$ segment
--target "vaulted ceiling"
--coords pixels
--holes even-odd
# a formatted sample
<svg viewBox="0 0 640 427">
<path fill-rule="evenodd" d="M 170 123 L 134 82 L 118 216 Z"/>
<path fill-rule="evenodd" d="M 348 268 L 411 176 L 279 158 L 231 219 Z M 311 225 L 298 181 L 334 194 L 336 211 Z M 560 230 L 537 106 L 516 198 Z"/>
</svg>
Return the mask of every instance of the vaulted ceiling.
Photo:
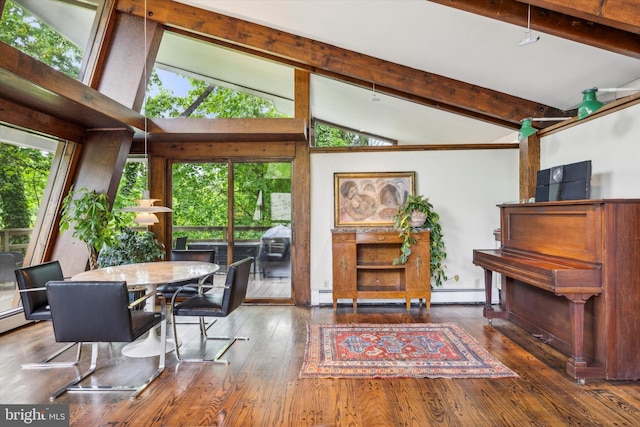
<svg viewBox="0 0 640 427">
<path fill-rule="evenodd" d="M 531 1 L 530 20 L 528 24 L 528 3 L 512 0 L 493 1 L 479 0 L 358 0 L 336 1 L 300 0 L 117 0 L 117 10 L 160 22 L 170 29 L 163 40 L 156 66 L 221 83 L 269 94 L 285 112 L 293 97 L 292 69 L 299 68 L 312 72 L 312 116 L 331 122 L 397 140 L 402 144 L 447 144 L 513 142 L 520 120 L 526 117 L 574 116 L 584 89 L 598 87 L 640 86 L 640 3 L 636 0 Z M 523 46 L 517 45 L 526 36 L 527 25 L 538 42 Z M 22 0 L 37 7 L 38 0 Z"/>
</svg>

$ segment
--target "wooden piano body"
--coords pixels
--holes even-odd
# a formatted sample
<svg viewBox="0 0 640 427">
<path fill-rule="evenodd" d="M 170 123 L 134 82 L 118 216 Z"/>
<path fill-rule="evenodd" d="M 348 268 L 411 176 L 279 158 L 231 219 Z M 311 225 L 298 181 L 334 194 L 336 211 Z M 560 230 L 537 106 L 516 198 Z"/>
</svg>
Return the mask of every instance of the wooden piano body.
<svg viewBox="0 0 640 427">
<path fill-rule="evenodd" d="M 501 249 L 474 250 L 472 262 L 484 269 L 486 300 L 484 315 L 487 319 L 505 318 L 538 336 L 568 356 L 567 373 L 582 382 L 587 378 L 601 378 L 615 380 L 640 380 L 640 199 L 613 199 L 608 200 L 585 200 L 499 205 L 501 213 Z M 503 285 L 499 311 L 492 306 L 492 271 L 502 275 Z"/>
</svg>

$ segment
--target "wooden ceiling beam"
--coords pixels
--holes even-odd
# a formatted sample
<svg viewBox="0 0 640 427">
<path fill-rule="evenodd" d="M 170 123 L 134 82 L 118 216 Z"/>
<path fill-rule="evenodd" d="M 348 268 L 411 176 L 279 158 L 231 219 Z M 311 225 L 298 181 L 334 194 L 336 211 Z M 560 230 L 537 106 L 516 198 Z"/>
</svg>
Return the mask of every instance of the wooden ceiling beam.
<svg viewBox="0 0 640 427">
<path fill-rule="evenodd" d="M 128 108 L 95 90 L 4 43 L 0 42 L 0 97 L 7 100 L 85 129 L 108 128 L 113 129 L 117 128 L 144 129 L 144 117 L 137 112 Z"/>
<path fill-rule="evenodd" d="M 358 81 L 369 86 L 374 81 L 380 92 L 392 93 L 396 96 L 448 111 L 513 128 L 519 127 L 522 117 L 564 116 L 563 110 L 507 94 L 383 60 L 310 39 L 180 3 L 154 0 L 118 0 L 117 11 L 143 17 L 146 9 L 147 18 L 170 28 L 197 35 L 202 39 L 219 40 L 258 55 L 267 55 L 311 72 L 332 75 L 344 81 Z"/>
<path fill-rule="evenodd" d="M 85 133 L 85 129 L 81 126 L 76 125 L 69 122 L 50 115 L 21 105 L 5 99 L 0 98 L 0 123 L 5 123 L 12 127 L 16 127 L 40 134 L 49 137 L 56 137 L 60 139 L 79 142 L 84 138 Z"/>
<path fill-rule="evenodd" d="M 530 27 L 534 30 L 634 58 L 640 59 L 640 5 L 637 0 L 574 0 L 570 2 L 557 0 L 534 0 L 525 2 L 514 0 L 502 0 L 498 2 L 483 0 L 425 0 L 435 3 L 527 28 L 528 3 L 532 3 Z"/>
<path fill-rule="evenodd" d="M 233 118 L 220 118 L 213 120 L 202 118 L 149 118 L 148 123 L 148 129 L 147 142 L 172 142 L 178 139 L 182 142 L 216 142 L 220 141 L 237 142 L 290 141 L 307 141 L 306 120 L 303 118 L 251 118 L 247 119 Z M 144 141 L 144 136 L 141 132 L 133 136 L 135 142 Z"/>
<path fill-rule="evenodd" d="M 598 1 L 588 0 L 573 0 L 569 2 L 565 0 L 528 0 L 523 3 L 530 3 L 535 6 L 567 15 L 580 18 L 585 20 L 637 34 L 640 34 L 640 5 L 637 0 L 602 0 Z"/>
</svg>

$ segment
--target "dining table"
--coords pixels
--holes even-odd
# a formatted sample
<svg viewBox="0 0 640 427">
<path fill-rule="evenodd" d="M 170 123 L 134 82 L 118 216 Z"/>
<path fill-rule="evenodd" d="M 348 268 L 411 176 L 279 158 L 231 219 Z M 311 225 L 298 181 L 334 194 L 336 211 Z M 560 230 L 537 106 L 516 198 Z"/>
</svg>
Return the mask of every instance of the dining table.
<svg viewBox="0 0 640 427">
<path fill-rule="evenodd" d="M 144 287 L 147 293 L 155 293 L 157 286 L 163 284 L 177 283 L 194 280 L 202 280 L 219 270 L 220 266 L 213 263 L 194 261 L 158 261 L 114 266 L 90 270 L 79 273 L 70 278 L 74 281 L 125 281 L 129 290 L 134 291 L 139 290 Z M 125 346 L 122 351 L 123 355 L 130 357 L 147 357 L 159 355 L 161 345 L 160 338 L 155 330 L 151 330 L 147 336 Z M 150 311 L 155 310 L 155 297 L 150 297 L 144 309 Z M 167 339 L 167 352 L 172 351 L 174 347 Z"/>
</svg>

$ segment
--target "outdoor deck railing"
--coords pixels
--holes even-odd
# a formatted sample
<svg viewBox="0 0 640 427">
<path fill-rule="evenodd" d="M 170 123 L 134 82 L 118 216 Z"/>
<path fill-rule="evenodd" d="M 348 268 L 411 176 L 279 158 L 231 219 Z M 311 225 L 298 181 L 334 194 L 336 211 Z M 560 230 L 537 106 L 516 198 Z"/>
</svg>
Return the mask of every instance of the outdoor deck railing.
<svg viewBox="0 0 640 427">
<path fill-rule="evenodd" d="M 28 247 L 28 239 L 31 234 L 32 228 L 15 228 L 11 229 L 4 229 L 0 230 L 0 252 L 23 251 Z M 187 233 L 207 234 L 209 237 L 195 239 L 190 237 L 190 243 L 201 241 L 216 241 L 225 242 L 229 241 L 228 236 L 228 230 L 226 226 L 175 226 L 173 230 L 174 235 Z M 269 225 L 265 226 L 241 226 L 235 227 L 236 235 L 241 236 L 254 233 L 256 237 L 246 238 L 245 237 L 235 238 L 239 241 L 244 240 L 258 240 L 262 234 L 272 226 Z M 16 239 L 21 236 L 27 236 L 27 239 Z M 134 229 L 141 230 L 146 229 L 141 227 L 135 227 Z M 25 240 L 18 243 L 15 241 Z"/>
<path fill-rule="evenodd" d="M 30 237 L 32 229 L 30 228 L 15 228 L 11 229 L 6 229 L 0 230 L 0 251 L 5 252 L 17 251 L 24 250 L 28 247 L 28 241 Z M 11 243 L 17 240 L 16 238 L 22 236 L 27 236 L 27 239 L 19 239 L 25 241 L 18 243 Z"/>
</svg>

